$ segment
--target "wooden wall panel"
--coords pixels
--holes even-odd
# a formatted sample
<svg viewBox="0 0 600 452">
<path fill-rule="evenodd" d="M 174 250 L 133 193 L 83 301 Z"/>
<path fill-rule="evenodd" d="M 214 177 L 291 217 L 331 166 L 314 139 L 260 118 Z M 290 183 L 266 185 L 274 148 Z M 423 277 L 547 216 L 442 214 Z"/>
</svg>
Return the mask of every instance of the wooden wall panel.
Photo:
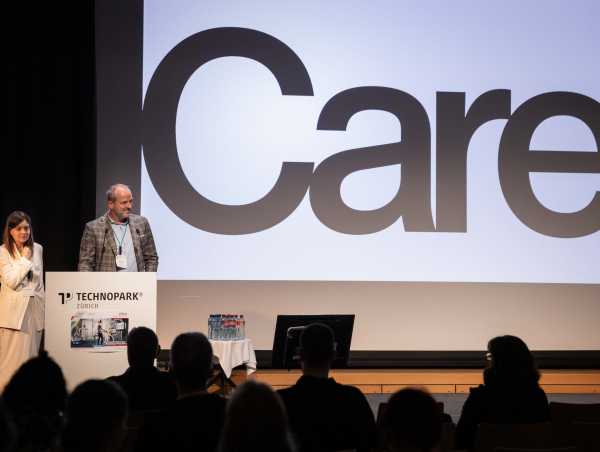
<svg viewBox="0 0 600 452">
<path fill-rule="evenodd" d="M 405 387 L 422 387 L 433 393 L 468 393 L 471 387 L 477 386 L 483 382 L 481 370 L 475 369 L 442 369 L 438 370 L 426 369 L 397 370 L 389 369 L 346 369 L 332 371 L 330 375 L 340 383 L 352 385 L 359 388 L 365 393 L 391 393 Z M 543 370 L 541 384 L 548 393 L 600 393 L 600 371 L 588 370 Z M 257 371 L 252 377 L 269 384 L 276 388 L 286 387 L 294 384 L 302 373 L 298 370 L 267 370 Z M 246 377 L 240 374 L 233 377 L 235 382 Z"/>
</svg>

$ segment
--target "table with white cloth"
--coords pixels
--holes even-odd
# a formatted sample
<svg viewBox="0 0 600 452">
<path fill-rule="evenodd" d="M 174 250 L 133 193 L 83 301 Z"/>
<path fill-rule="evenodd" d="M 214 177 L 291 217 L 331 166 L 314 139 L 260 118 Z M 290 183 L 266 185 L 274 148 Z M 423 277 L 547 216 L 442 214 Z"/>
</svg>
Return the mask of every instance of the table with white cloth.
<svg viewBox="0 0 600 452">
<path fill-rule="evenodd" d="M 213 355 L 218 358 L 219 364 L 225 376 L 228 380 L 231 376 L 233 368 L 242 365 L 246 366 L 247 376 L 256 371 L 256 367 L 257 363 L 254 348 L 250 339 L 238 340 L 221 341 L 209 340 L 213 349 Z"/>
</svg>

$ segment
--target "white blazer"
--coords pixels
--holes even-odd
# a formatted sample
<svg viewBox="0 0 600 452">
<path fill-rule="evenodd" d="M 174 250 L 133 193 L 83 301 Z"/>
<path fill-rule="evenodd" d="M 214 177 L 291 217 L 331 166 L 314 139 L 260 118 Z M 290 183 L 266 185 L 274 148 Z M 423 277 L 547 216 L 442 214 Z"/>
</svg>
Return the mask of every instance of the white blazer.
<svg viewBox="0 0 600 452">
<path fill-rule="evenodd" d="M 22 323 L 32 296 L 34 298 L 35 305 L 34 320 L 39 325 L 43 325 L 44 311 L 43 255 L 43 247 L 35 242 L 32 262 L 24 257 L 17 251 L 14 259 L 4 245 L 0 246 L 0 327 L 21 330 Z M 32 277 L 28 279 L 28 273 L 32 271 Z"/>
</svg>

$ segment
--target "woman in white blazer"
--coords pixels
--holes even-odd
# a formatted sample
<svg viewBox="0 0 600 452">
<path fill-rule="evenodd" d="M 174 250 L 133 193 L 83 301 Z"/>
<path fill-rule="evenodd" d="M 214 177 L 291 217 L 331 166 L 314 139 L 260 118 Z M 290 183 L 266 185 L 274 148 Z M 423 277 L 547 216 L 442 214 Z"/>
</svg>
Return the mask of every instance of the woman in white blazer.
<svg viewBox="0 0 600 452">
<path fill-rule="evenodd" d="M 24 362 L 38 354 L 42 334 L 44 319 L 43 247 L 34 242 L 31 221 L 28 215 L 20 211 L 15 211 L 8 216 L 2 238 L 4 243 L 0 247 L 0 389 L 1 392 L 14 373 Z"/>
</svg>

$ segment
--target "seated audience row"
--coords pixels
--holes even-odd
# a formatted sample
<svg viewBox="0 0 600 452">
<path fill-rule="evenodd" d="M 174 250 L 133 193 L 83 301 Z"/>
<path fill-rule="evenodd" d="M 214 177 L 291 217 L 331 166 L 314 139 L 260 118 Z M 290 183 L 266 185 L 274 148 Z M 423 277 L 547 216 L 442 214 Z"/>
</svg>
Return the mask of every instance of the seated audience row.
<svg viewBox="0 0 600 452">
<path fill-rule="evenodd" d="M 236 388 L 230 400 L 207 391 L 207 383 L 212 372 L 213 356 L 210 341 L 201 333 L 185 333 L 178 336 L 171 346 L 171 373 L 161 372 L 153 366 L 159 349 L 157 336 L 151 330 L 142 327 L 133 329 L 128 337 L 128 358 L 130 366 L 124 374 L 104 380 L 89 380 L 79 385 L 68 398 L 64 378 L 58 365 L 45 354 L 26 362 L 14 376 L 3 393 L 5 413 L 0 400 L 0 452 L 19 451 L 120 451 L 125 436 L 133 433 L 127 429 L 128 413 L 143 413 L 143 421 L 134 433 L 135 442 L 128 441 L 129 450 L 146 451 L 208 451 L 231 452 L 251 450 L 293 452 L 349 450 L 434 451 L 440 443 L 443 417 L 436 402 L 429 394 L 417 389 L 404 389 L 392 395 L 377 430 L 373 413 L 364 395 L 357 388 L 337 383 L 329 374 L 336 347 L 332 330 L 324 324 L 312 324 L 303 331 L 300 341 L 300 353 L 303 375 L 294 386 L 275 392 L 267 385 L 251 380 Z M 457 429 L 457 448 L 471 449 L 479 422 L 520 423 L 545 421 L 549 418 L 547 398 L 538 383 L 539 377 L 531 354 L 522 340 L 512 336 L 493 338 L 488 345 L 489 366 L 484 370 L 484 384 L 472 390 L 465 404 Z"/>
</svg>

